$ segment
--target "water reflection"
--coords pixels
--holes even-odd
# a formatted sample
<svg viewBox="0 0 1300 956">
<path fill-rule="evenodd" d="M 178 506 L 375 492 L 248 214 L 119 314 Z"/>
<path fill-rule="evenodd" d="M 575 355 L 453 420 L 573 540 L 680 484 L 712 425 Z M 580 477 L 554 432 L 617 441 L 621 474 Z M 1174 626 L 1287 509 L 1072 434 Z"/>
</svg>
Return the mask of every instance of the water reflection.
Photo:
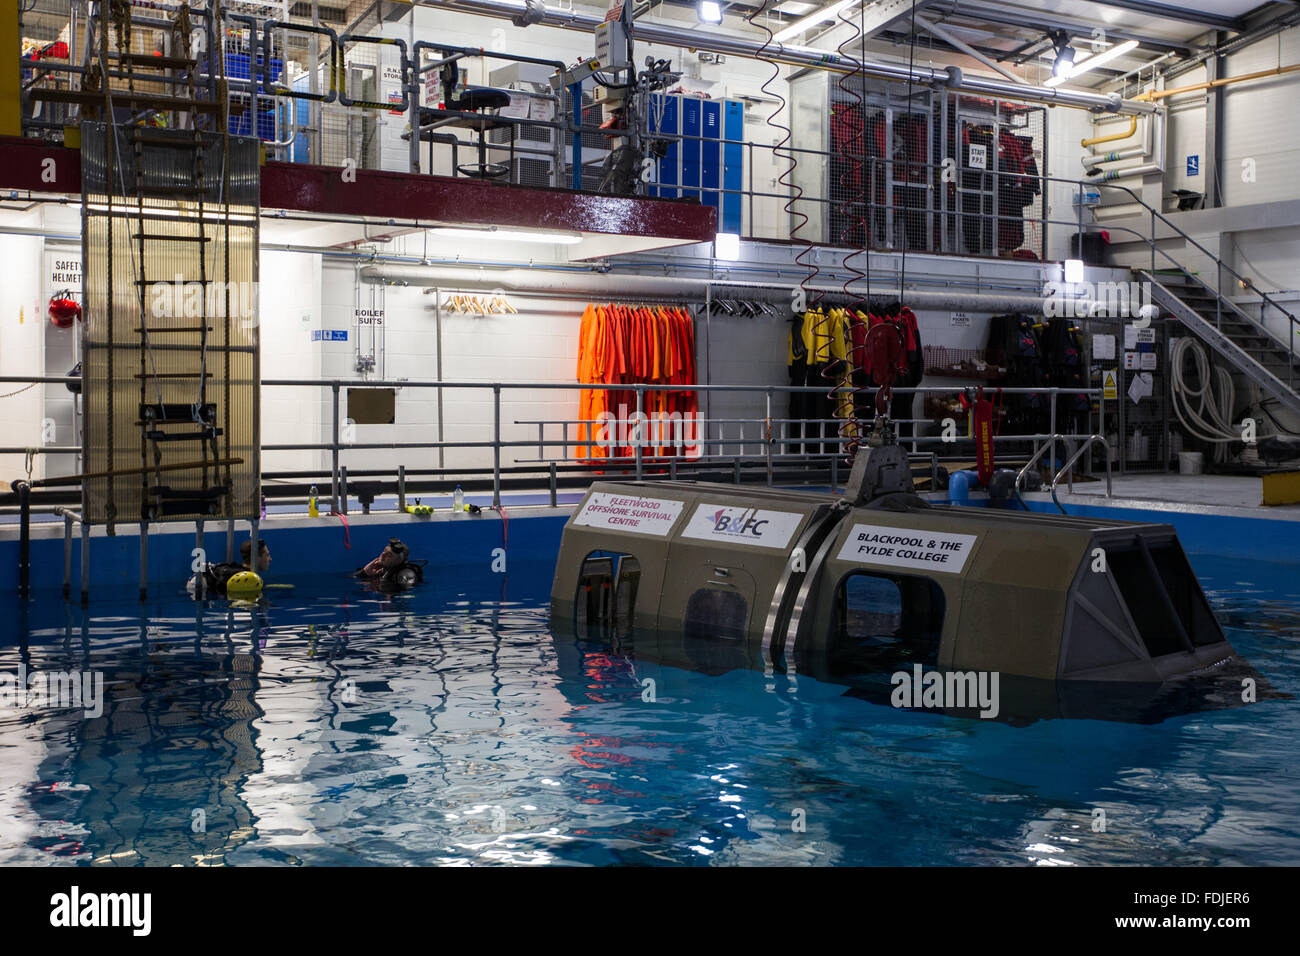
<svg viewBox="0 0 1300 956">
<path fill-rule="evenodd" d="M 193 604 L 181 598 L 81 609 L 52 602 L 33 607 L 15 643 L 0 649 L 0 668 L 95 668 L 105 674 L 106 710 L 95 720 L 70 711 L 0 713 L 0 858 L 7 862 L 134 864 L 835 864 L 1300 863 L 1300 731 L 1293 702 L 1177 716 L 1152 725 L 1052 719 L 1024 726 L 896 710 L 827 675 L 767 668 L 715 655 L 703 644 L 661 646 L 625 636 L 611 643 L 549 633 L 546 609 L 549 572 L 513 570 L 508 590 L 496 578 L 471 586 L 445 578 L 397 595 L 302 585 L 251 605 Z M 1237 585 L 1242 570 L 1210 567 L 1202 574 L 1235 645 L 1284 691 L 1300 687 L 1300 606 L 1285 574 L 1251 574 L 1252 587 Z"/>
</svg>

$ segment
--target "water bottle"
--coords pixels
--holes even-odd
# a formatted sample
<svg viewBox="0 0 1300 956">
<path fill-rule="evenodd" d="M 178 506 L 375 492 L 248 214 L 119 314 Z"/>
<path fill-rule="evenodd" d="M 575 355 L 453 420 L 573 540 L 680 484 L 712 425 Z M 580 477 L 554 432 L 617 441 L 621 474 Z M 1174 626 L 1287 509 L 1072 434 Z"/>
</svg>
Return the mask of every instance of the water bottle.
<svg viewBox="0 0 1300 956">
<path fill-rule="evenodd" d="M 464 495 L 461 486 L 458 484 L 455 489 L 454 496 L 453 511 L 456 513 L 462 513 L 464 510 Z"/>
<path fill-rule="evenodd" d="M 318 492 L 317 488 L 314 484 L 310 487 L 309 494 L 309 517 L 319 517 L 317 500 Z"/>
</svg>

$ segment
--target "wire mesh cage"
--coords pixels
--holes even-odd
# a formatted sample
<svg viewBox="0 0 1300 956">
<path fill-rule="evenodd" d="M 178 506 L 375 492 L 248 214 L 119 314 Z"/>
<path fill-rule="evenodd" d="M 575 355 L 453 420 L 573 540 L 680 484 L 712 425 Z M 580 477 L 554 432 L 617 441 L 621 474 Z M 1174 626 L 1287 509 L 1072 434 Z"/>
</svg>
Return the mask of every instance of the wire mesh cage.
<svg viewBox="0 0 1300 956">
<path fill-rule="evenodd" d="M 925 375 L 995 381 L 1004 377 L 1007 370 L 1004 355 L 998 351 L 986 349 L 953 348 L 927 345 L 923 347 L 924 359 L 924 371 Z"/>
</svg>

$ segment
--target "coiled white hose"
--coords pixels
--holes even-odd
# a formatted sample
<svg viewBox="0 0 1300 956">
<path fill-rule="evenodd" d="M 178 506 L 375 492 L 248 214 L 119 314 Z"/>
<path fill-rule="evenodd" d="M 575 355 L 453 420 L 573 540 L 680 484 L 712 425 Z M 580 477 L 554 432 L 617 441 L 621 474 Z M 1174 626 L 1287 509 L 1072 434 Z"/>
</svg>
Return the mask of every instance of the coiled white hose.
<svg viewBox="0 0 1300 956">
<path fill-rule="evenodd" d="M 1241 429 L 1231 421 L 1236 399 L 1235 386 L 1231 374 L 1222 367 L 1213 366 L 1213 379 L 1211 375 L 1211 362 L 1203 345 L 1192 336 L 1183 336 L 1176 340 L 1171 356 L 1172 388 L 1172 402 L 1175 416 L 1190 435 L 1215 444 L 1215 460 L 1221 462 L 1227 459 L 1227 443 L 1242 441 Z M 1193 389 L 1184 378 L 1184 362 L 1189 353 L 1192 358 L 1200 387 Z"/>
</svg>

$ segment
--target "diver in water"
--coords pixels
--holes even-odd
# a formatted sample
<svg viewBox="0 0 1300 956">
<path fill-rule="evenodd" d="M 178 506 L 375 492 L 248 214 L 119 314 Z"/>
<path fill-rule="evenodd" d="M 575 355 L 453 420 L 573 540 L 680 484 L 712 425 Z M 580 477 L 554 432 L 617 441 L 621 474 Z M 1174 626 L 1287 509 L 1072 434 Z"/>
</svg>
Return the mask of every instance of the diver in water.
<svg viewBox="0 0 1300 956">
<path fill-rule="evenodd" d="M 425 561 L 411 562 L 409 549 L 400 539 L 393 537 L 388 543 L 381 554 L 366 565 L 355 572 L 356 576 L 382 586 L 397 589 L 404 589 L 422 581 Z"/>
<path fill-rule="evenodd" d="M 251 565 L 251 540 L 242 541 L 240 548 L 241 564 L 224 562 L 206 564 L 201 573 L 204 581 L 204 589 L 207 594 L 226 595 L 228 582 L 237 575 L 246 572 L 264 572 L 270 567 L 271 556 L 265 539 L 259 539 L 258 559 L 256 570 Z M 194 575 L 187 584 L 187 589 L 193 594 L 197 587 L 198 575 Z"/>
</svg>

